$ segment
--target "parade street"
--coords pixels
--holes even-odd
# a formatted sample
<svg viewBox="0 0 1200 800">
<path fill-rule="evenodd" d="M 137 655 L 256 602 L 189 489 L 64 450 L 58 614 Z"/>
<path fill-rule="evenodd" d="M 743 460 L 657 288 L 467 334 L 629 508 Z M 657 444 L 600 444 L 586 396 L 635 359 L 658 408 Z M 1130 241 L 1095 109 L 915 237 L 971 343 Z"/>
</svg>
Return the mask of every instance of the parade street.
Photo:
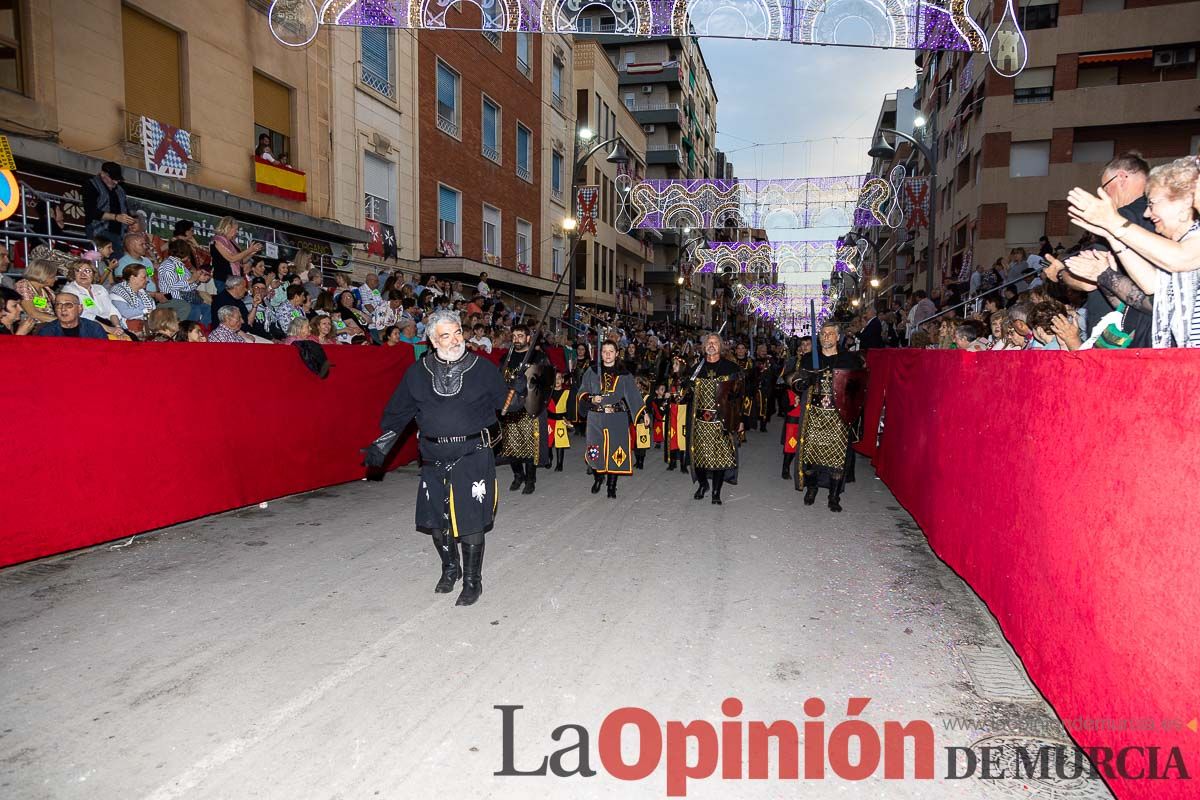
<svg viewBox="0 0 1200 800">
<path fill-rule="evenodd" d="M 741 699 L 743 720 L 806 722 L 805 699 L 824 700 L 825 738 L 846 716 L 848 698 L 870 698 L 860 717 L 882 732 L 884 721 L 929 721 L 936 737 L 935 780 L 913 780 L 910 752 L 904 780 L 843 780 L 826 767 L 824 778 L 780 782 L 773 747 L 769 780 L 692 779 L 685 785 L 688 798 L 808 797 L 969 798 L 1021 796 L 1021 783 L 946 779 L 947 747 L 966 746 L 990 734 L 1066 740 L 1048 707 L 1032 690 L 980 600 L 930 552 L 921 533 L 861 458 L 838 515 L 819 503 L 804 508 L 790 482 L 781 480 L 778 419 L 767 433 L 751 432 L 739 485 L 726 487 L 723 507 L 692 499 L 693 485 L 651 449 L 644 470 L 621 480 L 616 501 L 590 492 L 577 439 L 563 473 L 542 470 L 536 494 L 507 493 L 508 469 L 499 469 L 502 494 L 480 601 L 467 609 L 432 591 L 439 569 L 428 538 L 412 531 L 416 470 L 404 468 L 379 483 L 360 481 L 286 499 L 0 572 L 0 796 L 7 798 L 538 798 L 666 798 L 666 747 L 659 767 L 644 780 L 620 781 L 601 765 L 599 735 L 605 716 L 628 705 L 645 709 L 659 722 L 705 720 L 720 731 L 725 697 Z M 547 756 L 580 740 L 579 728 L 552 739 L 554 729 L 573 724 L 585 729 L 592 777 L 498 776 L 508 758 L 514 771 L 535 771 Z M 1091 781 L 1072 797 L 1108 797 L 1101 782 Z M 633 730 L 625 732 L 624 760 L 637 761 Z M 511 751 L 505 755 L 502 705 L 509 707 Z M 562 758 L 566 770 L 577 769 L 580 752 Z"/>
</svg>

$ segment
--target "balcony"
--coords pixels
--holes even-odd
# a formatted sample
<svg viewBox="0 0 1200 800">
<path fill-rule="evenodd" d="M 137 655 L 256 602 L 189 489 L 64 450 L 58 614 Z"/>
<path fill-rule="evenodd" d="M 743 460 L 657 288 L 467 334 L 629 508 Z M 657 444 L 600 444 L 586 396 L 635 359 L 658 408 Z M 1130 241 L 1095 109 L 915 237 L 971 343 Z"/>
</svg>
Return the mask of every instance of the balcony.
<svg viewBox="0 0 1200 800">
<path fill-rule="evenodd" d="M 481 147 L 481 154 L 486 158 L 498 164 L 501 164 L 501 157 L 500 153 L 496 148 L 483 144 Z"/>
<path fill-rule="evenodd" d="M 672 124 L 683 128 L 685 121 L 680 106 L 676 103 L 635 103 L 629 108 L 638 124 Z"/>
<path fill-rule="evenodd" d="M 532 74 L 531 66 L 519 58 L 517 60 L 517 66 L 520 72 L 527 78 L 531 78 Z"/>
<path fill-rule="evenodd" d="M 560 94 L 553 94 L 551 100 L 551 104 L 554 109 L 565 115 L 566 113 L 564 97 Z"/>
<path fill-rule="evenodd" d="M 125 111 L 125 143 L 136 145 L 140 152 L 143 147 L 141 115 Z M 189 131 L 190 143 L 190 165 L 202 165 L 202 141 L 200 135 Z"/>
<path fill-rule="evenodd" d="M 561 190 L 551 189 L 550 193 L 552 201 L 565 208 L 564 195 Z"/>
<path fill-rule="evenodd" d="M 395 100 L 396 94 L 395 85 L 385 77 L 375 72 L 365 64 L 360 64 L 360 80 L 363 85 L 391 100 Z"/>
<path fill-rule="evenodd" d="M 437 125 L 439 130 L 447 134 L 456 138 L 460 138 L 460 128 L 458 122 L 438 114 Z"/>
<path fill-rule="evenodd" d="M 481 32 L 483 37 L 493 45 L 497 50 L 501 49 L 501 40 L 500 36 L 496 31 L 486 30 Z"/>
<path fill-rule="evenodd" d="M 618 64 L 618 83 L 623 86 L 640 84 L 644 85 L 665 84 L 673 86 L 681 86 L 684 80 L 682 69 L 679 65 L 669 66 L 663 66 L 659 64 L 647 63 L 643 64 Z"/>
<path fill-rule="evenodd" d="M 518 165 L 516 168 L 516 173 L 519 178 L 527 182 L 532 182 L 532 178 L 530 168 L 527 166 Z"/>
<path fill-rule="evenodd" d="M 672 144 L 667 145 L 648 145 L 646 155 L 647 165 L 670 165 L 682 167 L 683 163 L 682 153 L 678 145 Z"/>
</svg>

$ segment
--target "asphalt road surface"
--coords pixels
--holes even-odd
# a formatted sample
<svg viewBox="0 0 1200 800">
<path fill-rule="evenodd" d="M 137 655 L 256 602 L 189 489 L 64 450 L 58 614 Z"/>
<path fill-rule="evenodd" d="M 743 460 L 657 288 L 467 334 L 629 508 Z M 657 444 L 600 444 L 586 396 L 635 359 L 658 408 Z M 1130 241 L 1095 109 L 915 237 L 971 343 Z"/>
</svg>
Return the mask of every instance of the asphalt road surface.
<svg viewBox="0 0 1200 800">
<path fill-rule="evenodd" d="M 621 481 L 618 500 L 590 494 L 578 440 L 563 473 L 541 470 L 536 495 L 508 494 L 508 469 L 501 469 L 500 519 L 488 538 L 481 601 L 468 609 L 433 591 L 439 563 L 428 538 L 412 531 L 416 478 L 412 470 L 296 496 L 86 551 L 0 571 L 0 797 L 117 799 L 246 798 L 662 798 L 668 795 L 668 759 L 702 768 L 715 754 L 698 725 L 691 747 L 666 721 L 743 722 L 823 722 L 829 753 L 851 697 L 871 698 L 857 717 L 882 732 L 884 720 L 929 722 L 935 743 L 933 780 L 914 780 L 915 747 L 909 742 L 903 780 L 885 779 L 882 763 L 861 781 L 839 777 L 827 755 L 824 778 L 807 778 L 806 743 L 823 735 L 802 736 L 799 780 L 781 779 L 773 747 L 767 780 L 722 779 L 719 761 L 712 776 L 682 784 L 690 798 L 955 798 L 1107 796 L 1098 781 L 1046 787 L 1014 780 L 946 779 L 949 749 L 991 736 L 1060 741 L 1066 736 L 1005 645 L 985 607 L 929 550 L 920 532 L 864 461 L 843 497 L 844 513 L 803 505 L 790 483 L 781 480 L 777 422 L 768 433 L 751 432 L 739 485 L 725 487 L 723 507 L 693 500 L 689 479 L 665 470 L 660 451 L 650 451 L 645 470 Z M 661 759 L 638 747 L 637 728 L 626 727 L 619 755 L 629 765 L 647 765 L 645 778 L 621 781 L 601 756 L 604 718 L 624 706 L 645 709 L 646 743 L 664 737 Z M 511 768 L 535 772 L 546 756 L 589 739 L 560 758 L 562 771 L 578 770 L 581 749 L 594 776 L 497 776 L 505 761 L 503 706 L 511 706 Z M 733 734 L 720 750 L 737 774 L 740 764 Z M 860 760 L 858 740 L 842 738 L 841 752 L 851 764 Z M 805 713 L 809 697 L 824 701 L 825 714 Z M 743 712 L 721 713 L 729 696 L 741 700 Z"/>
</svg>

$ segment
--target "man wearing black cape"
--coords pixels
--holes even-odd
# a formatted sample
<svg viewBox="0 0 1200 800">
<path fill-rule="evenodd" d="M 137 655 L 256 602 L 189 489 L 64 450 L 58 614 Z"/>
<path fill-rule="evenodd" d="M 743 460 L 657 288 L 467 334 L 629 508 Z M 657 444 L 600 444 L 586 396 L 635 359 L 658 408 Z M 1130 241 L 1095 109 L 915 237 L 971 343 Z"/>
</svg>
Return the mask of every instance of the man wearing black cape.
<svg viewBox="0 0 1200 800">
<path fill-rule="evenodd" d="M 843 370 L 863 370 L 863 364 L 859 354 L 841 349 L 839 345 L 841 331 L 837 323 L 827 319 L 821 326 L 819 336 L 819 351 L 816 369 L 808 356 L 798 363 L 799 370 L 789 377 L 787 384 L 799 396 L 807 389 L 809 393 L 800 428 L 800 440 L 797 448 L 800 463 L 796 476 L 796 488 L 805 487 L 804 505 L 814 505 L 820 487 L 828 488 L 828 508 L 834 512 L 841 512 L 840 498 L 851 464 L 851 427 L 843 420 L 838 408 L 839 402 L 836 373 Z"/>
<path fill-rule="evenodd" d="M 449 593 L 460 576 L 464 585 L 455 605 L 472 605 L 482 593 L 481 575 L 485 533 L 491 530 L 499 501 L 492 442 L 498 429 L 497 412 L 520 401 L 526 390 L 525 376 L 517 376 L 511 392 L 494 365 L 466 349 L 458 313 L 441 308 L 429 314 L 426 325 L 432 349 L 407 370 L 384 411 L 380 425 L 384 434 L 364 451 L 366 466 L 380 468 L 403 430 L 415 418 L 419 431 L 421 466 L 416 512 L 416 529 L 432 536 L 443 570 L 434 592 Z"/>
<path fill-rule="evenodd" d="M 693 499 L 702 499 L 712 485 L 711 504 L 722 505 L 721 490 L 724 483 L 737 484 L 738 442 L 745 429 L 742 419 L 744 375 L 735 363 L 722 357 L 722 340 L 718 334 L 708 334 L 701 340 L 703 360 L 692 382 L 692 401 L 689 408 L 688 433 L 687 442 L 695 481 L 698 485 Z"/>
</svg>

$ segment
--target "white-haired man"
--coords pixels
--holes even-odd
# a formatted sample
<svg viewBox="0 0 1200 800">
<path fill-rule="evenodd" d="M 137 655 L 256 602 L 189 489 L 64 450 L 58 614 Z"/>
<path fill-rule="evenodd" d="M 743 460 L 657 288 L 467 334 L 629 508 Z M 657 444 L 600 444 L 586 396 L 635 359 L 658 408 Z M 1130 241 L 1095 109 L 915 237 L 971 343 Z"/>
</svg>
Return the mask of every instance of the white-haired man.
<svg viewBox="0 0 1200 800">
<path fill-rule="evenodd" d="M 485 533 L 492 528 L 498 500 L 498 490 L 492 441 L 498 426 L 497 411 L 518 402 L 526 390 L 524 376 L 517 377 L 512 396 L 496 366 L 466 349 L 458 313 L 443 308 L 428 315 L 426 328 L 432 349 L 407 370 L 383 413 L 381 424 L 383 435 L 364 451 L 366 466 L 381 468 L 400 434 L 414 418 L 419 430 L 422 461 L 416 508 L 416 529 L 432 536 L 441 561 L 442 573 L 434 592 L 449 593 L 460 576 L 464 585 L 455 605 L 472 605 L 482 593 L 481 574 Z"/>
<path fill-rule="evenodd" d="M 689 409 L 688 444 L 695 482 L 699 485 L 693 497 L 700 500 L 712 488 L 711 504 L 722 505 L 721 490 L 724 483 L 736 484 L 738 463 L 738 439 L 745 432 L 741 414 L 745 387 L 745 375 L 734 362 L 722 356 L 723 342 L 718 334 L 708 334 L 701 339 L 703 361 L 692 383 L 692 402 Z"/>
</svg>

